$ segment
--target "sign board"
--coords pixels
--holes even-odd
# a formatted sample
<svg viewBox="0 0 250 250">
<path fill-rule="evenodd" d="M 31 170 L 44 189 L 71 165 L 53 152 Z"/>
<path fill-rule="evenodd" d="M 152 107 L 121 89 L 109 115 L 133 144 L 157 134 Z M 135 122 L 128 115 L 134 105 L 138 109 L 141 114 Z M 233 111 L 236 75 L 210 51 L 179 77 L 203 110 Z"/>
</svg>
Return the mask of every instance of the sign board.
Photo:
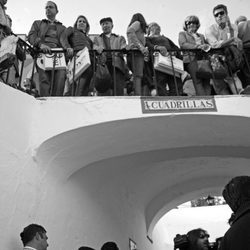
<svg viewBox="0 0 250 250">
<path fill-rule="evenodd" d="M 179 97 L 141 97 L 141 101 L 142 113 L 174 113 L 197 112 L 217 112 L 217 109 L 216 104 L 214 98 L 210 96 L 208 97 L 185 97 L 181 96 Z"/>
</svg>

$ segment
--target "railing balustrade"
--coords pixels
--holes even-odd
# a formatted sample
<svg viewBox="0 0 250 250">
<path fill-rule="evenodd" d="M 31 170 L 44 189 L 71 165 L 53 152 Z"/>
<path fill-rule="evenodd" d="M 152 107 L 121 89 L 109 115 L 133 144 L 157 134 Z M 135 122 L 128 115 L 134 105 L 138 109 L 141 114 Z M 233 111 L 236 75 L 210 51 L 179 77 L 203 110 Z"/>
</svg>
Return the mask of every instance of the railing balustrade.
<svg viewBox="0 0 250 250">
<path fill-rule="evenodd" d="M 36 50 L 23 40 L 19 39 L 18 44 L 25 53 L 33 58 L 32 67 L 30 76 L 24 75 L 24 70 L 27 65 L 25 65 L 26 61 L 19 61 L 19 67 L 17 73 L 19 75 L 19 79 L 17 83 L 13 85 L 17 88 L 30 94 L 34 95 L 34 77 L 37 65 L 42 53 Z M 101 61 L 100 57 L 107 52 L 111 53 L 113 61 L 116 57 L 120 57 L 125 63 L 126 79 L 128 83 L 131 79 L 131 75 L 133 79 L 133 68 L 128 68 L 126 59 L 128 55 L 132 55 L 132 65 L 134 65 L 134 57 L 138 50 L 128 50 L 124 49 L 122 50 L 103 50 L 102 54 L 98 54 L 96 50 L 90 50 L 89 52 L 91 60 L 91 66 L 93 70 L 93 75 L 91 83 L 91 88 L 90 92 L 94 90 L 95 86 L 95 79 L 97 64 Z M 225 60 L 225 48 L 219 49 L 211 49 L 207 52 L 195 49 L 191 50 L 185 50 L 181 49 L 177 51 L 183 56 L 188 54 L 190 58 L 195 56 L 196 58 L 201 59 L 211 60 L 211 56 L 215 54 L 221 55 L 224 59 L 222 62 L 230 76 L 233 76 L 235 72 L 233 72 L 229 61 Z M 168 50 L 168 57 L 170 60 L 168 67 L 171 69 L 166 72 L 173 76 L 174 80 L 176 95 L 180 95 L 177 80 L 181 75 L 180 70 L 176 69 L 175 60 L 176 50 Z M 66 51 L 62 49 L 50 49 L 53 54 L 52 59 L 52 65 L 50 69 L 52 71 L 50 95 L 52 95 L 52 91 L 54 84 L 55 72 L 58 68 L 58 61 L 63 53 L 64 56 Z M 158 49 L 150 52 L 148 58 L 146 58 L 145 65 L 150 66 L 152 74 L 150 77 L 152 86 L 157 89 L 156 71 L 159 70 L 154 67 L 154 53 L 159 53 Z M 76 90 L 79 78 L 77 78 L 75 73 L 76 67 L 76 61 L 77 55 L 74 51 L 73 62 L 73 81 L 72 81 L 69 95 L 73 96 L 76 94 Z M 2 67 L 4 64 L 0 57 L 0 76 L 4 72 L 8 76 L 1 80 L 8 84 L 9 82 L 9 76 L 11 68 L 14 64 L 14 62 L 6 67 Z M 113 95 L 117 95 L 117 86 L 116 71 L 118 70 L 113 63 L 112 85 Z M 244 50 L 242 54 L 245 66 L 247 67 L 250 74 L 249 62 Z M 29 79 L 29 86 L 25 86 L 24 82 L 25 78 Z M 237 94 L 238 92 L 234 77 L 232 77 Z M 215 77 L 214 73 L 211 77 L 213 81 Z M 63 67 L 67 68 L 66 63 Z M 65 57 L 68 61 L 66 54 Z"/>
</svg>

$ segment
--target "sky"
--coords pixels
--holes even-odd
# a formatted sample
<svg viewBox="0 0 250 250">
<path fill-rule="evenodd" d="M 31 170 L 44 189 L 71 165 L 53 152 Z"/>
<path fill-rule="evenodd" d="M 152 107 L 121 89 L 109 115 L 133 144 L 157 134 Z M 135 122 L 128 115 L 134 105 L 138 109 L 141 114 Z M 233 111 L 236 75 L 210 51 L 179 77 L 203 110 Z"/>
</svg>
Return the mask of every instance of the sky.
<svg viewBox="0 0 250 250">
<path fill-rule="evenodd" d="M 186 17 L 190 15 L 195 15 L 199 17 L 201 24 L 199 32 L 203 34 L 206 27 L 214 23 L 212 12 L 213 7 L 220 3 L 225 4 L 228 8 L 229 16 L 233 23 L 239 15 L 246 15 L 250 20 L 250 0 L 194 0 L 190 1 L 186 0 L 128 0 L 124 1 L 118 0 L 55 0 L 58 6 L 59 12 L 56 18 L 60 21 L 67 27 L 73 25 L 78 15 L 85 15 L 90 23 L 90 34 L 101 34 L 101 29 L 98 21 L 104 17 L 112 17 L 114 24 L 113 32 L 117 34 L 122 35 L 126 38 L 126 30 L 133 14 L 140 12 L 144 15 L 147 23 L 154 22 L 159 23 L 163 34 L 178 44 L 178 34 L 182 29 L 183 22 Z M 11 16 L 13 23 L 12 29 L 15 34 L 28 34 L 34 20 L 39 20 L 45 18 L 45 5 L 47 1 L 43 0 L 8 0 L 6 13 Z"/>
<path fill-rule="evenodd" d="M 156 225 L 153 232 L 153 236 L 154 244 L 156 244 L 155 249 L 162 250 L 173 250 L 173 240 L 176 234 L 185 234 L 192 229 L 201 228 L 207 231 L 210 236 L 209 241 L 214 242 L 216 238 L 223 236 L 229 228 L 228 219 L 230 218 L 232 211 L 228 205 L 220 205 L 216 206 L 207 206 L 191 208 L 183 208 L 175 209 L 171 210 L 160 219 Z M 162 246 L 157 246 L 162 240 L 163 242 Z"/>
</svg>

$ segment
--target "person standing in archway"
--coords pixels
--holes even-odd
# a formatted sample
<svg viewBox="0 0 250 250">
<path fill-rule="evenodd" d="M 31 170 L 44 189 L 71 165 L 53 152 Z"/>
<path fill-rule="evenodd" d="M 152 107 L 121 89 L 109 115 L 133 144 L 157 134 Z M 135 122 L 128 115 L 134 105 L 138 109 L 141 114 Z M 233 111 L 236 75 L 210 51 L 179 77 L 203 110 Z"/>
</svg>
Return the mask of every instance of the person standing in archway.
<svg viewBox="0 0 250 250">
<path fill-rule="evenodd" d="M 234 213 L 234 217 L 231 226 L 224 236 L 222 241 L 220 250 L 243 250 L 250 249 L 250 237 L 249 239 L 250 231 L 250 176 L 239 176 L 233 178 L 225 187 L 222 194 L 225 200 Z"/>
</svg>

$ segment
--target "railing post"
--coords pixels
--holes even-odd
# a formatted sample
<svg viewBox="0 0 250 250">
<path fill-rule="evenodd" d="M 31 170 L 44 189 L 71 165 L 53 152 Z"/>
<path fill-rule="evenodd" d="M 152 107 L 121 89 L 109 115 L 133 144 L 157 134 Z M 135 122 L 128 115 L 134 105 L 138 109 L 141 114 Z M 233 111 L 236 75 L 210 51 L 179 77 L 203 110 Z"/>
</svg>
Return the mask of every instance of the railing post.
<svg viewBox="0 0 250 250">
<path fill-rule="evenodd" d="M 50 85 L 50 96 L 52 96 L 53 92 L 54 85 L 55 75 L 55 68 L 56 62 L 57 52 L 54 52 L 53 59 L 53 64 L 52 73 Z"/>
<path fill-rule="evenodd" d="M 172 67 L 172 69 L 174 80 L 176 92 L 177 96 L 179 96 L 178 84 L 177 83 L 175 71 L 174 66 L 172 55 L 171 51 L 169 54 L 170 54 L 171 63 Z"/>
<path fill-rule="evenodd" d="M 115 52 L 111 52 L 112 56 L 112 60 L 113 72 L 113 86 L 114 90 L 113 91 L 113 95 L 116 96 L 117 94 L 117 89 L 116 74 L 115 59 Z"/>
<path fill-rule="evenodd" d="M 75 74 L 76 60 L 76 55 L 74 52 L 73 61 L 73 74 L 72 85 L 72 89 L 71 93 L 72 91 L 71 95 L 74 96 L 76 95 L 76 87 L 75 78 Z"/>
<path fill-rule="evenodd" d="M 157 95 L 158 95 L 158 83 L 156 77 L 156 71 L 154 67 L 154 52 L 150 50 L 149 53 L 150 61 L 152 62 L 151 66 L 152 64 L 153 77 L 152 75 L 153 84 L 155 87 Z M 159 53 L 158 51 L 157 53 Z"/>
<path fill-rule="evenodd" d="M 20 70 L 19 80 L 18 87 L 21 88 L 22 80 L 24 65 L 24 61 L 21 61 L 21 72 Z M 26 55 L 27 48 L 25 43 L 24 48 L 24 52 Z"/>
</svg>

